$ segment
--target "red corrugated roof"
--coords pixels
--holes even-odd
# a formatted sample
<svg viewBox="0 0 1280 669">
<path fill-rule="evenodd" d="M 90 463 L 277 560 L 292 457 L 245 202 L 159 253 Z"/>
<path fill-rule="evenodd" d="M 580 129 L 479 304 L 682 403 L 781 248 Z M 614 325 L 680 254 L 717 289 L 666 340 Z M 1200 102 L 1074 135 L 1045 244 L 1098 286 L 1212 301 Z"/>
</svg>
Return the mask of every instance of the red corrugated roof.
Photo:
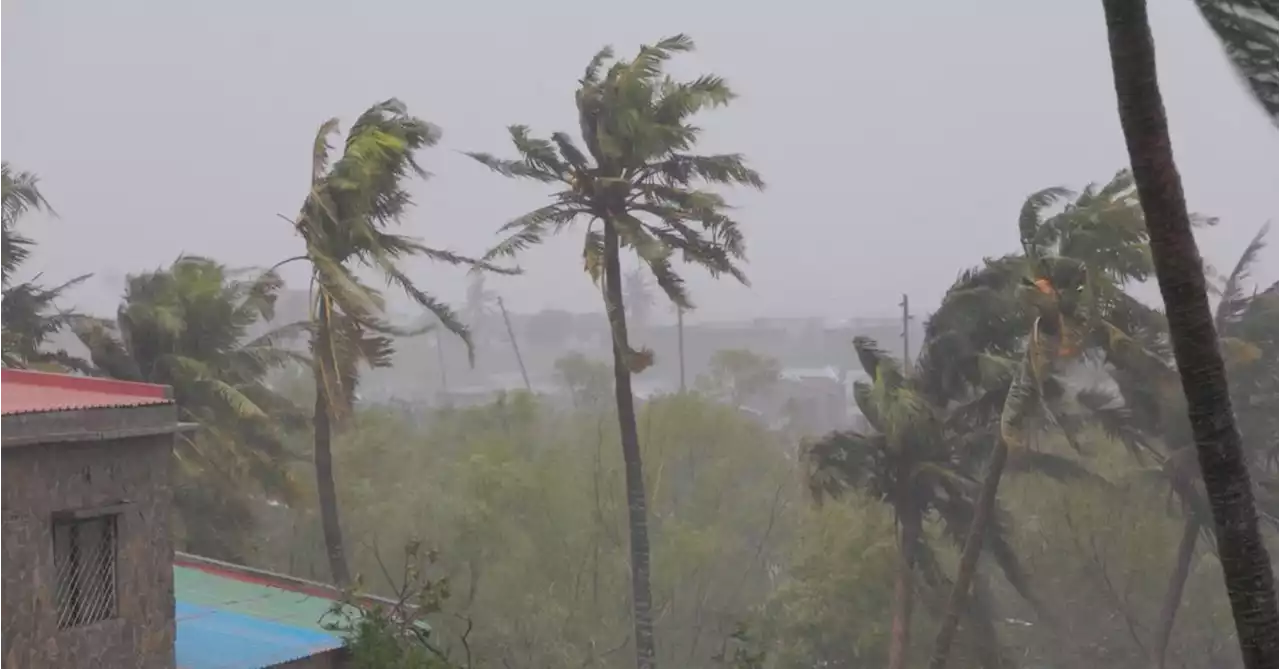
<svg viewBox="0 0 1280 669">
<path fill-rule="evenodd" d="M 22 370 L 4 369 L 0 374 L 0 407 L 3 415 L 101 408 L 122 408 L 173 403 L 168 386 Z"/>
</svg>

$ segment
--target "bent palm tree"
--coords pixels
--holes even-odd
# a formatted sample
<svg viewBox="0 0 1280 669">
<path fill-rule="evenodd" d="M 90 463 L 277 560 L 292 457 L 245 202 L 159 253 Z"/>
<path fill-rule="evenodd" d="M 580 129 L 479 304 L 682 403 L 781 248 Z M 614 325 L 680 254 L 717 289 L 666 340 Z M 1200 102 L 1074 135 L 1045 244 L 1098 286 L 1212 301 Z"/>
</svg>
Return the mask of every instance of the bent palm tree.
<svg viewBox="0 0 1280 669">
<path fill-rule="evenodd" d="M 951 343 L 946 337 L 968 332 L 963 339 L 988 354 L 1007 355 L 1021 343 L 1023 361 L 1008 374 L 1008 388 L 1000 409 L 999 428 L 986 470 L 976 507 L 930 664 L 932 669 L 944 669 L 991 520 L 1000 481 L 1010 449 L 1025 458 L 1029 434 L 1026 426 L 1045 421 L 1061 426 L 1071 442 L 1078 417 L 1057 409 L 1064 390 L 1054 376 L 1064 365 L 1081 357 L 1087 347 L 1097 348 L 1098 332 L 1112 327 L 1110 320 L 1145 322 L 1146 311 L 1122 290 L 1127 282 L 1144 280 L 1152 270 L 1141 213 L 1129 174 L 1123 170 L 1104 186 L 1089 185 L 1078 194 L 1059 187 L 1034 192 L 1023 204 L 1018 221 L 1023 254 L 988 263 L 982 271 L 963 277 L 948 293 L 938 313 L 930 320 L 927 350 Z M 949 367 L 963 374 L 967 354 L 950 349 L 942 354 L 953 362 Z M 1064 208 L 1048 216 L 1050 208 L 1065 200 Z"/>
<path fill-rule="evenodd" d="M 583 257 L 586 272 L 601 286 L 613 339 L 615 391 L 625 468 L 630 528 L 633 614 L 638 667 L 648 669 L 656 663 L 652 624 L 646 496 L 630 376 L 651 365 L 652 352 L 632 349 L 628 336 L 620 256 L 623 249 L 633 250 L 671 301 L 684 309 L 693 308 L 683 282 L 673 266 L 673 254 L 709 270 L 712 275 L 728 274 L 745 283 L 747 279 L 735 263 L 744 257 L 744 240 L 721 195 L 701 188 L 700 184 L 739 184 L 763 189 L 763 181 L 737 154 L 701 155 L 691 154 L 701 132 L 689 119 L 703 109 L 726 105 L 735 97 L 722 78 L 706 75 L 681 83 L 664 75 L 663 64 L 675 54 L 694 50 L 690 38 L 678 35 L 641 48 L 632 61 L 617 60 L 604 69 L 614 52 L 606 47 L 590 61 L 576 94 L 579 124 L 584 148 L 579 148 L 567 133 L 554 133 L 549 140 L 534 138 L 524 125 L 508 129 L 519 158 L 507 161 L 482 152 L 469 155 L 502 175 L 560 185 L 552 203 L 510 221 L 501 228 L 512 233 L 487 254 L 486 258 L 509 257 L 580 220 L 586 221 Z"/>
<path fill-rule="evenodd" d="M 416 334 L 426 330 L 398 328 L 387 321 L 383 294 L 358 278 L 356 268 L 374 271 L 430 313 L 445 329 L 461 338 L 472 352 L 469 331 L 450 307 L 418 287 L 399 264 L 404 258 L 416 256 L 456 265 L 461 264 L 497 271 L 503 270 L 451 252 L 427 247 L 414 238 L 389 232 L 387 228 L 399 224 L 413 203 L 404 183 L 413 176 L 428 177 L 415 160 L 416 152 L 439 142 L 440 129 L 408 113 L 403 103 L 393 99 L 375 105 L 362 114 L 348 132 L 341 157 L 330 166 L 331 136 L 338 132 L 338 119 L 331 119 L 320 126 L 313 145 L 311 187 L 297 217 L 290 222 L 305 245 L 304 255 L 290 260 L 305 260 L 311 267 L 311 354 L 316 395 L 313 424 L 317 492 L 324 539 L 332 577 L 339 586 L 352 582 L 342 537 L 331 452 L 332 431 L 352 409 L 361 365 L 390 366 L 394 337 Z"/>
<path fill-rule="evenodd" d="M 872 382 L 855 384 L 855 401 L 873 430 L 866 432 L 835 432 L 805 447 L 810 487 L 818 498 L 838 495 L 847 489 L 859 489 L 888 504 L 894 510 L 898 527 L 899 568 L 896 577 L 888 666 L 894 668 L 909 666 L 907 654 L 916 580 L 920 578 L 932 586 L 945 586 L 947 581 L 931 547 L 924 541 L 924 519 L 936 513 L 947 538 L 962 544 L 978 513 L 978 484 L 967 464 L 988 450 L 999 427 L 992 412 L 998 415 L 1018 364 L 995 355 L 975 356 L 974 365 L 982 368 L 966 396 L 944 396 L 942 387 L 930 387 L 930 379 L 942 378 L 927 367 L 953 364 L 952 352 L 925 348 L 913 376 L 903 375 L 898 363 L 867 338 L 854 340 L 859 359 Z M 991 522 L 982 538 L 1008 581 L 1024 599 L 1043 612 L 1021 564 L 1005 536 L 1001 523 Z M 1000 666 L 999 648 L 985 597 L 976 599 L 972 614 L 981 667 Z M 1024 466 L 1060 476 L 1075 477 L 1085 474 L 1066 459 L 1043 453 L 1025 459 Z M 993 520 L 1000 512 L 988 509 Z"/>
<path fill-rule="evenodd" d="M 1103 0 L 1120 121 L 1150 235 L 1157 280 L 1165 305 L 1172 346 L 1187 406 L 1199 464 L 1210 503 L 1222 569 L 1246 668 L 1275 667 L 1280 659 L 1280 625 L 1274 571 L 1259 529 L 1248 465 L 1235 419 L 1227 378 L 1207 294 L 1205 277 L 1173 154 L 1156 67 L 1155 53 L 1145 0 Z M 1216 0 L 1201 0 L 1197 3 L 1217 33 L 1274 123 L 1276 116 L 1275 83 L 1277 3 L 1272 0 L 1251 3 Z M 1242 25 L 1269 26 L 1268 30 L 1225 30 L 1224 11 L 1242 18 Z"/>
<path fill-rule="evenodd" d="M 196 435 L 181 435 L 175 453 L 179 468 L 174 500 L 189 548 L 204 555 L 241 560 L 240 543 L 250 535 L 243 526 L 249 522 L 247 501 L 254 495 L 245 488 L 245 480 L 254 482 L 259 492 L 286 502 L 293 500 L 293 487 L 287 477 L 283 427 L 303 425 L 301 411 L 267 387 L 267 375 L 275 369 L 305 360 L 283 346 L 306 332 L 306 323 L 289 324 L 253 337 L 249 331 L 271 319 L 281 280 L 271 271 L 246 279 L 210 259 L 182 256 L 168 268 L 129 277 L 115 321 L 78 317 L 73 322 L 75 334 L 89 350 L 95 373 L 125 380 L 171 385 L 183 417 L 202 426 Z"/>
</svg>

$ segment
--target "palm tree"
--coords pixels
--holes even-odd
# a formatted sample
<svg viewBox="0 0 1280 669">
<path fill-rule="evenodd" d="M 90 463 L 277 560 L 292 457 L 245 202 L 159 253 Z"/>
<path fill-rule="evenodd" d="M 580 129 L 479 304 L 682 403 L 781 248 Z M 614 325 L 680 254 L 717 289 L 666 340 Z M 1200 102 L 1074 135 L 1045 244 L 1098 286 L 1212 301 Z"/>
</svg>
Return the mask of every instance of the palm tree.
<svg viewBox="0 0 1280 669">
<path fill-rule="evenodd" d="M 944 669 L 995 505 L 998 487 L 1011 448 L 1022 458 L 1031 435 L 1025 427 L 1046 420 L 1063 428 L 1071 442 L 1077 416 L 1056 409 L 1063 394 L 1062 384 L 1054 378 L 1064 365 L 1081 359 L 1088 349 L 1097 349 L 1100 335 L 1116 328 L 1110 321 L 1148 324 L 1150 313 L 1123 291 L 1127 283 L 1144 280 L 1152 272 L 1145 230 L 1130 175 L 1123 170 L 1104 186 L 1091 184 L 1078 193 L 1059 187 L 1043 189 L 1028 197 L 1021 208 L 1018 224 L 1023 254 L 988 263 L 982 271 L 964 276 L 948 293 L 938 313 L 929 321 L 927 350 L 951 363 L 938 371 L 961 374 L 962 379 L 936 379 L 950 388 L 962 384 L 973 351 L 955 351 L 952 340 L 957 333 L 967 333 L 962 339 L 988 354 L 1007 355 L 1020 346 L 1022 361 L 1009 376 L 1010 384 L 1000 410 L 1000 430 L 988 463 L 977 505 L 931 660 L 932 669 Z"/>
<path fill-rule="evenodd" d="M 1138 336 L 1116 330 L 1109 335 L 1104 349 L 1119 391 L 1117 399 L 1096 391 L 1084 404 L 1100 416 L 1120 411 L 1124 414 L 1102 421 L 1111 426 L 1122 422 L 1137 431 L 1129 433 L 1159 465 L 1151 471 L 1162 485 L 1167 485 L 1181 503 L 1185 522 L 1154 634 L 1151 650 L 1153 667 L 1164 667 L 1165 655 L 1200 535 L 1212 527 L 1211 511 L 1194 469 L 1195 442 L 1189 425 L 1182 418 L 1186 413 L 1186 401 L 1180 390 L 1177 372 L 1167 352 L 1144 345 Z M 1242 427 L 1244 448 L 1250 468 L 1262 479 L 1274 479 L 1274 448 L 1276 429 L 1276 347 L 1277 339 L 1275 285 L 1260 293 L 1246 294 L 1243 285 L 1258 254 L 1264 247 L 1265 226 L 1248 246 L 1230 274 L 1214 290 L 1221 294 L 1214 318 L 1231 386 L 1231 395 L 1240 400 L 1235 416 Z M 1259 511 L 1274 516 L 1275 493 L 1260 488 L 1257 492 Z"/>
<path fill-rule="evenodd" d="M 1204 274 L 1175 161 L 1157 75 L 1154 45 L 1144 0 L 1103 0 L 1121 125 L 1150 235 L 1157 280 L 1164 301 L 1173 351 L 1186 400 L 1201 473 L 1208 495 L 1223 572 L 1246 668 L 1275 667 L 1280 658 L 1280 615 L 1273 569 L 1260 532 L 1247 460 L 1235 418 L 1225 368 L 1213 322 Z M 1198 0 L 1198 6 L 1269 116 L 1276 121 L 1276 1 Z"/>
<path fill-rule="evenodd" d="M 341 157 L 330 165 L 331 137 L 339 131 L 337 118 L 322 123 L 313 144 L 311 186 L 297 217 L 289 221 L 305 245 L 304 255 L 285 261 L 304 260 L 311 268 L 311 342 L 312 368 L 316 392 L 313 425 L 317 491 L 325 545 L 333 580 L 343 587 L 352 582 L 341 533 L 331 450 L 332 433 L 352 409 L 361 365 L 383 367 L 391 365 L 394 337 L 423 333 L 426 328 L 398 328 L 387 321 L 383 293 L 362 280 L 355 271 L 360 267 L 378 274 L 427 311 L 444 328 L 462 339 L 473 356 L 468 328 L 449 306 L 419 288 L 400 266 L 403 258 L 417 256 L 451 264 L 476 266 L 495 271 L 506 271 L 448 251 L 430 248 L 410 237 L 389 232 L 388 228 L 399 224 L 414 202 L 404 185 L 411 176 L 428 177 L 415 160 L 416 152 L 439 142 L 439 128 L 411 115 L 400 101 L 392 99 L 372 106 L 360 116 L 348 132 Z"/>
<path fill-rule="evenodd" d="M 53 370 L 84 369 L 85 363 L 62 350 L 48 351 L 43 348 L 49 337 L 66 327 L 74 314 L 57 310 L 54 304 L 68 289 L 88 279 L 90 275 L 84 275 L 49 289 L 38 283 L 38 276 L 29 281 L 13 283 L 13 275 L 30 256 L 34 241 L 17 230 L 18 221 L 27 213 L 33 210 L 54 213 L 40 190 L 38 177 L 34 174 L 13 169 L 7 161 L 0 168 L 0 218 L 2 222 L 3 280 L 3 299 L 0 317 L 2 323 L 3 365 L 7 367 L 35 367 Z"/>
<path fill-rule="evenodd" d="M 968 464 L 989 453 L 1000 429 L 998 417 L 1007 397 L 1017 362 L 988 353 L 973 358 L 976 377 L 961 395 L 943 396 L 953 390 L 928 384 L 946 375 L 928 368 L 953 364 L 957 338 L 935 338 L 936 347 L 923 349 L 913 374 L 904 375 L 898 362 L 865 337 L 854 340 L 858 356 L 871 381 L 855 384 L 855 400 L 872 429 L 867 432 L 835 432 L 805 447 L 810 485 L 817 497 L 838 495 L 849 489 L 861 490 L 891 506 L 897 519 L 900 562 L 896 580 L 888 664 L 891 669 L 908 666 L 907 654 L 916 580 L 920 577 L 935 588 L 947 582 L 932 549 L 924 539 L 924 520 L 935 515 L 951 541 L 963 543 L 977 516 L 979 487 Z M 1022 566 L 998 522 L 989 524 L 982 539 L 1011 585 L 1043 614 Z M 999 666 L 999 652 L 986 597 L 980 593 L 973 605 L 974 630 L 982 667 Z M 1031 453 L 1019 464 L 1061 477 L 1088 475 L 1067 459 L 1048 453 Z M 987 511 L 993 519 L 999 511 Z"/>
<path fill-rule="evenodd" d="M 592 58 L 580 82 L 576 100 L 583 149 L 567 133 L 554 133 L 549 140 L 533 137 L 525 125 L 508 128 L 519 158 L 507 161 L 482 152 L 469 155 L 502 175 L 559 185 L 553 201 L 502 226 L 512 234 L 490 251 L 486 258 L 511 256 L 577 221 L 585 221 L 583 262 L 588 275 L 601 286 L 613 340 L 615 391 L 625 467 L 630 529 L 633 613 L 638 668 L 649 669 L 656 663 L 652 624 L 646 496 L 630 376 L 651 365 L 652 352 L 632 348 L 628 335 L 620 257 L 622 249 L 632 249 L 671 301 L 685 309 L 692 307 L 683 282 L 673 266 L 673 254 L 678 251 L 684 261 L 702 266 L 714 276 L 726 273 L 745 283 L 747 279 L 736 264 L 744 255 L 743 237 L 723 198 L 700 184 L 738 184 L 763 189 L 763 181 L 737 154 L 699 155 L 691 153 L 701 132 L 689 119 L 703 109 L 727 105 L 735 96 L 722 78 L 708 74 L 683 83 L 664 75 L 664 64 L 674 55 L 694 50 L 693 40 L 681 34 L 641 48 L 633 59 L 611 61 L 614 52 L 605 47 Z"/>
<path fill-rule="evenodd" d="M 246 537 L 249 493 L 245 489 L 245 479 L 255 482 L 262 493 L 283 501 L 292 501 L 293 489 L 286 472 L 285 426 L 301 427 L 302 412 L 271 390 L 266 380 L 269 372 L 303 359 L 283 345 L 305 333 L 306 323 L 287 324 L 251 338 L 250 330 L 273 318 L 275 302 L 282 283 L 273 272 L 260 273 L 249 278 L 205 257 L 183 256 L 167 268 L 128 277 L 124 296 L 114 321 L 83 317 L 73 320 L 75 334 L 89 350 L 95 373 L 125 380 L 171 385 L 184 419 L 198 423 L 202 429 L 194 436 L 181 434 L 176 451 L 179 478 L 175 503 L 190 548 L 208 556 L 241 559 L 240 544 Z"/>
</svg>

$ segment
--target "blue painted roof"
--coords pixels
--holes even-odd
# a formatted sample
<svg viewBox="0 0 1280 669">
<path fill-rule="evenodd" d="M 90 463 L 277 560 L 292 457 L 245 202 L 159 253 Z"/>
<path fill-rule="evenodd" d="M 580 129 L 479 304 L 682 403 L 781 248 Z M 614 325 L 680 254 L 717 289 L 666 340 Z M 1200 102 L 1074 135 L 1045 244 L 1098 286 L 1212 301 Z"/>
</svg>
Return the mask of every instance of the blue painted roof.
<svg viewBox="0 0 1280 669">
<path fill-rule="evenodd" d="M 182 669 L 260 669 L 342 647 L 341 639 L 324 629 L 321 622 L 334 603 L 331 592 L 284 581 L 283 577 L 226 568 L 231 566 L 207 562 L 175 564 L 174 573 L 177 668 Z"/>
<path fill-rule="evenodd" d="M 328 633 L 288 625 L 239 613 L 234 613 L 207 606 L 188 604 L 179 601 L 176 605 L 177 638 L 176 643 L 177 666 L 181 669 L 260 669 L 323 652 L 342 646 L 342 641 Z"/>
</svg>

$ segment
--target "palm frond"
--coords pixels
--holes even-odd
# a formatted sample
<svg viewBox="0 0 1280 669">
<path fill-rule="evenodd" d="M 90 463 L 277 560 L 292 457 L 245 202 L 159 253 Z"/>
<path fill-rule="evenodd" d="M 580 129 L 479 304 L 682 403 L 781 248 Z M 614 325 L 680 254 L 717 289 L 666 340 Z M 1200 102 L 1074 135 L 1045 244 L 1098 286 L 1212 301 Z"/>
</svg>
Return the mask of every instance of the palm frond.
<svg viewBox="0 0 1280 669">
<path fill-rule="evenodd" d="M 713 184 L 745 185 L 761 191 L 765 188 L 765 183 L 759 173 L 747 166 L 743 154 L 695 155 L 675 154 L 650 167 L 650 174 L 667 186 L 690 186 L 697 180 Z"/>
<path fill-rule="evenodd" d="M 72 321 L 72 331 L 83 345 L 89 350 L 91 363 L 103 373 L 113 378 L 132 381 L 142 381 L 143 377 L 137 363 L 131 356 L 114 325 L 110 321 L 88 317 L 81 317 Z"/>
<path fill-rule="evenodd" d="M 469 361 L 474 365 L 474 346 L 469 328 L 459 317 L 457 313 L 448 305 L 422 290 L 397 266 L 389 260 L 384 260 L 380 265 L 382 273 L 387 277 L 388 281 L 399 288 L 416 303 L 424 308 L 447 330 L 462 340 L 467 349 Z"/>
<path fill-rule="evenodd" d="M 1277 76 L 1277 27 L 1278 3 L 1274 0 L 1196 0 L 1196 6 L 1217 37 L 1225 53 L 1237 73 L 1246 84 L 1257 102 L 1261 105 L 1273 122 L 1277 122 L 1277 105 L 1279 96 Z"/>
<path fill-rule="evenodd" d="M 1239 317 L 1245 306 L 1247 299 L 1244 292 L 1244 284 L 1250 277 L 1251 270 L 1261 252 L 1266 246 L 1266 238 L 1270 231 L 1271 224 L 1269 220 L 1259 230 L 1248 244 L 1222 286 L 1218 304 L 1215 310 L 1215 328 L 1221 332 L 1227 325 L 1228 321 Z"/>
<path fill-rule="evenodd" d="M 583 78 L 579 82 L 583 87 L 594 85 L 599 82 L 600 72 L 605 62 L 613 58 L 614 54 L 612 47 L 605 46 L 594 55 L 585 69 Z"/>
<path fill-rule="evenodd" d="M 500 258 L 513 258 L 524 250 L 540 243 L 547 234 L 553 234 L 571 223 L 579 216 L 586 213 L 583 209 L 558 203 L 539 208 L 510 221 L 502 226 L 501 230 L 514 230 L 514 232 L 485 253 L 481 260 L 485 262 Z"/>
<path fill-rule="evenodd" d="M 884 479 L 886 450 L 883 435 L 865 435 L 854 432 L 834 432 L 802 446 L 802 459 L 806 466 L 808 486 L 816 501 L 826 498 L 837 498 L 849 489 L 872 487 L 872 495 L 888 493 Z"/>
<path fill-rule="evenodd" d="M 499 158 L 491 154 L 482 152 L 466 152 L 465 154 L 491 170 L 506 177 L 519 178 L 525 178 L 545 183 L 562 182 L 562 175 L 544 168 L 531 165 L 524 160 L 515 160 Z"/>
<path fill-rule="evenodd" d="M 316 184 L 322 179 L 329 166 L 329 155 L 333 148 L 329 138 L 339 132 L 339 119 L 331 118 L 322 124 L 317 132 L 313 143 L 312 164 L 312 183 Z"/>
<path fill-rule="evenodd" d="M 1042 226 L 1044 220 L 1043 211 L 1074 196 L 1074 192 L 1064 187 L 1049 187 L 1036 192 L 1029 196 L 1024 202 L 1020 211 L 1018 223 L 1021 240 L 1024 248 L 1030 256 L 1037 257 L 1039 248 L 1052 243 L 1057 240 L 1050 238 L 1046 240 Z"/>
<path fill-rule="evenodd" d="M 859 336 L 853 340 L 854 348 L 865 373 L 873 379 L 880 373 L 882 369 L 887 371 L 891 370 L 896 374 L 900 374 L 897 361 L 881 348 L 875 340 L 869 337 Z"/>
</svg>

